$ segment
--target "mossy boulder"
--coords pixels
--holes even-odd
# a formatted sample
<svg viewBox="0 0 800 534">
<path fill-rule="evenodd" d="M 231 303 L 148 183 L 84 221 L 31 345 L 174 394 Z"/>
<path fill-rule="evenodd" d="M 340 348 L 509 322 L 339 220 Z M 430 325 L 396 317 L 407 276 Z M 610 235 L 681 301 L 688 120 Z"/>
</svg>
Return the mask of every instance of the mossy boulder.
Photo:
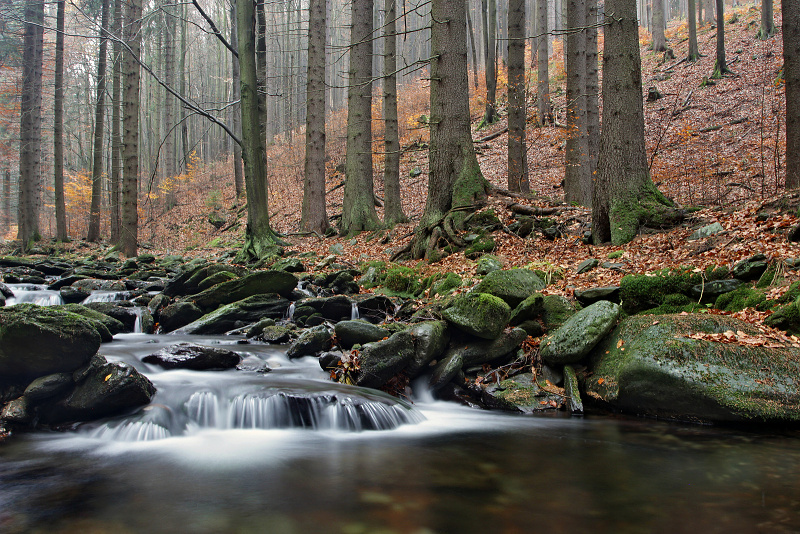
<svg viewBox="0 0 800 534">
<path fill-rule="evenodd" d="M 112 302 L 92 302 L 82 305 L 92 310 L 108 316 L 120 322 L 123 326 L 122 332 L 134 332 L 137 321 L 142 315 L 144 311 L 138 312 L 131 301 L 116 301 Z M 146 312 L 149 316 L 149 311 Z"/>
<path fill-rule="evenodd" d="M 541 316 L 544 310 L 544 296 L 540 293 L 535 293 L 528 297 L 514 308 L 508 324 L 515 325 L 519 325 L 527 321 L 533 320 Z"/>
<path fill-rule="evenodd" d="M 491 236 L 481 234 L 466 247 L 464 251 L 464 256 L 470 259 L 475 259 L 484 254 L 489 253 L 495 250 L 496 244 L 494 240 Z"/>
<path fill-rule="evenodd" d="M 481 293 L 487 293 L 498 297 L 505 301 L 510 307 L 514 308 L 534 293 L 543 289 L 546 285 L 533 271 L 526 269 L 512 269 L 491 272 L 476 286 L 475 291 Z"/>
<path fill-rule="evenodd" d="M 450 333 L 446 321 L 426 321 L 412 326 L 408 331 L 412 336 L 414 343 L 414 358 L 409 364 L 407 371 L 410 378 L 416 377 L 434 360 L 440 357 L 444 352 L 450 338 Z"/>
<path fill-rule="evenodd" d="M 330 331 L 323 325 L 319 325 L 307 329 L 301 333 L 297 340 L 295 340 L 287 350 L 287 357 L 293 359 L 308 356 L 315 356 L 322 352 L 330 350 L 333 345 L 333 340 Z"/>
<path fill-rule="evenodd" d="M 92 321 L 73 313 L 31 304 L 19 304 L 9 308 L 0 308 L 0 375 L 6 381 L 14 382 L 62 372 L 71 372 L 87 363 L 100 347 L 101 337 Z"/>
<path fill-rule="evenodd" d="M 768 266 L 768 263 L 764 254 L 757 254 L 747 259 L 742 260 L 733 267 L 732 273 L 735 278 L 746 281 L 758 280 L 767 270 Z"/>
<path fill-rule="evenodd" d="M 717 297 L 714 307 L 720 310 L 733 312 L 742 310 L 745 308 L 751 308 L 762 309 L 767 301 L 766 296 L 764 292 L 747 286 L 741 286 L 734 291 L 722 294 Z"/>
<path fill-rule="evenodd" d="M 197 287 L 201 292 L 218 284 L 236 279 L 237 275 L 229 271 L 220 271 L 204 278 L 198 283 Z"/>
<path fill-rule="evenodd" d="M 776 347 L 758 346 L 735 342 L 723 343 L 702 338 L 702 333 L 721 334 L 729 331 L 734 340 L 739 332 L 752 336 L 760 336 L 759 330 L 747 323 L 728 316 L 704 314 L 663 315 L 655 322 L 652 317 L 636 316 L 624 319 L 615 331 L 591 353 L 593 373 L 586 378 L 585 388 L 588 396 L 629 413 L 685 420 L 716 421 L 800 421 L 800 350 L 783 343 Z M 701 333 L 700 339 L 690 336 Z"/>
<path fill-rule="evenodd" d="M 689 268 L 679 268 L 675 269 L 665 270 L 645 275 L 625 275 L 620 282 L 620 296 L 623 309 L 627 314 L 634 314 L 640 311 L 651 309 L 659 306 L 663 303 L 666 296 L 677 293 L 688 294 L 692 287 L 702 281 L 700 275 Z"/>
<path fill-rule="evenodd" d="M 764 323 L 768 326 L 780 329 L 797 336 L 800 336 L 800 309 L 797 302 L 778 307 L 774 313 L 765 319 Z"/>
<path fill-rule="evenodd" d="M 539 384 L 532 373 L 522 373 L 502 381 L 498 384 L 489 385 L 481 394 L 481 400 L 489 408 L 497 409 L 527 414 L 538 413 L 548 410 L 553 410 L 562 400 L 561 396 L 548 392 L 545 388 L 547 384 Z"/>
<path fill-rule="evenodd" d="M 384 288 L 391 294 L 413 297 L 419 293 L 422 287 L 417 272 L 413 269 L 401 266 L 396 266 L 387 270 L 383 283 Z"/>
<path fill-rule="evenodd" d="M 334 331 L 341 347 L 345 349 L 351 349 L 353 345 L 371 343 L 385 338 L 390 335 L 389 331 L 363 320 L 348 320 L 339 322 L 334 326 Z"/>
<path fill-rule="evenodd" d="M 475 292 L 460 296 L 453 300 L 452 304 L 442 312 L 443 317 L 452 325 L 462 331 L 481 338 L 490 339 L 496 338 L 508 323 L 511 315 L 511 309 L 508 304 L 500 298 L 486 293 Z"/>
<path fill-rule="evenodd" d="M 430 290 L 429 294 L 431 298 L 437 295 L 443 295 L 451 293 L 455 289 L 461 286 L 462 280 L 460 276 L 451 272 L 447 272 L 446 274 L 432 281 L 430 285 Z"/>
<path fill-rule="evenodd" d="M 122 322 L 110 316 L 79 304 L 66 304 L 58 307 L 59 308 L 69 312 L 78 314 L 91 321 L 93 321 L 101 336 L 103 342 L 108 342 L 112 340 L 114 334 L 120 333 L 125 331 L 125 327 Z"/>
<path fill-rule="evenodd" d="M 726 280 L 718 280 L 694 285 L 690 290 L 690 295 L 693 299 L 708 303 L 715 302 L 722 295 L 734 291 L 740 287 L 743 282 L 737 279 L 728 279 Z"/>
<path fill-rule="evenodd" d="M 606 301 L 599 301 L 581 310 L 567 320 L 561 327 L 542 339 L 540 347 L 540 354 L 543 360 L 551 364 L 572 364 L 581 360 L 604 338 L 609 334 L 616 324 L 621 310 L 619 305 Z"/>
<path fill-rule="evenodd" d="M 203 317 L 204 313 L 199 307 L 192 302 L 188 301 L 178 301 L 169 305 L 162 309 L 159 315 L 159 324 L 163 333 L 171 332 Z"/>
<path fill-rule="evenodd" d="M 289 307 L 289 301 L 277 295 L 256 295 L 224 306 L 178 329 L 175 333 L 207 335 L 223 334 L 231 330 L 256 323 L 264 318 L 280 319 L 284 317 Z"/>
<path fill-rule="evenodd" d="M 414 359 L 414 340 L 410 332 L 404 331 L 394 334 L 387 339 L 368 344 L 361 351 L 359 355 L 360 370 L 356 381 L 357 385 L 366 387 L 379 388 L 384 385 L 387 381 L 404 369 Z"/>
<path fill-rule="evenodd" d="M 547 295 L 543 297 L 542 305 L 541 320 L 546 331 L 551 331 L 558 328 L 562 325 L 573 315 L 578 311 L 579 307 L 561 295 Z"/>
<path fill-rule="evenodd" d="M 497 271 L 502 269 L 502 264 L 496 256 L 488 254 L 484 254 L 477 260 L 476 269 L 476 274 L 479 276 L 484 276 L 492 272 Z"/>
<path fill-rule="evenodd" d="M 229 304 L 256 295 L 277 294 L 287 298 L 296 286 L 298 281 L 294 274 L 283 271 L 266 270 L 255 272 L 237 279 L 215 285 L 186 299 L 193 302 L 206 313 L 215 309 L 222 305 Z"/>
</svg>

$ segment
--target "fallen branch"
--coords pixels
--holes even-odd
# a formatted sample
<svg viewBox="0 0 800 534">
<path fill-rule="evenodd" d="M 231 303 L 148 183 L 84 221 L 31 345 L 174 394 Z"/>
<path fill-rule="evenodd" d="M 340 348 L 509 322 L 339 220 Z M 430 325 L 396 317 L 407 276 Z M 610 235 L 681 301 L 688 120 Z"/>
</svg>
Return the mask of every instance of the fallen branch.
<svg viewBox="0 0 800 534">
<path fill-rule="evenodd" d="M 526 215 L 534 216 L 555 215 L 561 212 L 559 208 L 542 208 L 523 205 L 515 202 L 506 203 L 506 208 L 515 213 Z"/>
<path fill-rule="evenodd" d="M 473 141 L 475 143 L 481 143 L 489 141 L 494 139 L 500 136 L 508 131 L 508 127 L 507 126 L 502 129 L 498 131 L 481 138 Z"/>
</svg>

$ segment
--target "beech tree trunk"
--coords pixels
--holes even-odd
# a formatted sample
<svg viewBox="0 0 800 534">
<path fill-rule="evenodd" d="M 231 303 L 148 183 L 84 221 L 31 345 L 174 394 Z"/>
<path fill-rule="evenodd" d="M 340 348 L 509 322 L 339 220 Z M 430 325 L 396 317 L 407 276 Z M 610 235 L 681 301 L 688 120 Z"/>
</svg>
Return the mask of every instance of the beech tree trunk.
<svg viewBox="0 0 800 534">
<path fill-rule="evenodd" d="M 586 71 L 587 67 L 586 50 L 586 31 L 581 29 L 586 27 L 586 0 L 569 0 L 567 7 L 567 27 L 569 32 L 565 39 L 566 49 L 565 53 L 566 65 L 567 134 L 565 152 L 565 176 L 564 183 L 565 201 L 586 206 L 591 205 L 592 193 L 592 185 L 588 162 L 588 143 L 586 117 Z"/>
<path fill-rule="evenodd" d="M 652 49 L 657 52 L 662 52 L 666 50 L 665 25 L 664 0 L 653 0 L 652 23 L 652 36 L 653 38 Z"/>
<path fill-rule="evenodd" d="M 776 30 L 774 22 L 773 7 L 773 0 L 762 0 L 761 5 L 761 19 L 760 28 L 758 34 L 759 39 L 765 40 L 775 35 Z"/>
<path fill-rule="evenodd" d="M 123 37 L 128 49 L 123 55 L 123 63 L 122 70 L 124 77 L 123 102 L 123 169 L 122 186 L 120 247 L 124 255 L 131 258 L 137 255 L 138 243 L 138 205 L 139 141 L 140 67 L 139 63 L 141 44 L 141 25 L 142 7 L 141 0 L 129 0 L 124 4 L 125 16 L 125 26 Z"/>
<path fill-rule="evenodd" d="M 397 15 L 396 0 L 384 0 L 385 9 L 384 72 L 383 84 L 384 88 L 383 102 L 384 122 L 384 148 L 385 152 L 384 165 L 384 222 L 388 225 L 406 222 L 407 218 L 403 212 L 400 191 L 400 148 L 397 103 L 396 66 L 396 54 L 397 44 L 396 21 Z"/>
<path fill-rule="evenodd" d="M 695 10 L 695 6 L 696 0 L 688 0 L 688 24 L 689 42 L 687 59 L 692 62 L 696 61 L 700 57 L 697 39 L 697 28 Z"/>
<path fill-rule="evenodd" d="M 166 208 L 170 209 L 177 204 L 177 181 L 176 150 L 175 109 L 176 105 L 175 98 L 167 91 L 163 91 L 164 136 L 161 157 L 165 179 L 169 185 L 166 197 Z M 175 47 L 174 42 L 177 36 L 177 19 L 169 0 L 162 7 L 165 11 L 165 23 L 164 27 L 165 35 L 163 52 L 164 56 L 164 80 L 166 85 L 171 88 L 175 88 L 176 74 Z"/>
<path fill-rule="evenodd" d="M 527 193 L 531 190 L 528 179 L 526 139 L 526 91 L 525 68 L 525 0 L 509 0 L 508 30 L 508 186 L 508 190 Z"/>
<path fill-rule="evenodd" d="M 103 0 L 101 11 L 100 42 L 98 56 L 96 94 L 95 121 L 93 152 L 91 204 L 87 240 L 91 242 L 99 240 L 100 234 L 100 227 L 103 174 L 103 147 L 105 110 L 107 37 L 109 10 L 109 0 Z"/>
<path fill-rule="evenodd" d="M 497 12 L 497 4 L 496 0 L 484 0 L 484 14 L 485 30 L 484 34 L 486 38 L 485 48 L 486 56 L 485 72 L 487 96 L 484 117 L 481 125 L 487 125 L 497 121 L 496 112 L 497 67 L 496 46 Z"/>
<path fill-rule="evenodd" d="M 430 99 L 431 123 L 428 188 L 425 209 L 415 232 L 411 247 L 411 257 L 418 259 L 423 257 L 432 261 L 438 259 L 440 235 L 443 239 L 452 238 L 452 231 L 460 229 L 466 213 L 473 208 L 476 201 L 484 197 L 488 186 L 478 164 L 471 135 L 469 105 L 468 99 L 463 97 L 468 93 L 465 4 L 462 0 L 433 0 L 431 9 L 432 19 L 431 39 L 432 49 Z"/>
<path fill-rule="evenodd" d="M 672 204 L 657 190 L 650 177 L 645 148 L 643 105 L 636 5 L 636 0 L 606 0 L 606 22 L 603 61 L 603 113 L 600 152 L 592 206 L 593 238 L 597 244 L 609 241 L 617 245 L 629 242 L 636 236 L 642 223 L 667 219 L 672 211 Z"/>
<path fill-rule="evenodd" d="M 783 0 L 782 5 L 782 34 L 783 44 L 786 111 L 786 189 L 795 189 L 800 188 L 800 4 L 793 0 Z"/>
<path fill-rule="evenodd" d="M 328 230 L 329 224 L 326 209 L 325 174 L 325 152 L 326 142 L 325 121 L 326 117 L 325 102 L 325 69 L 326 61 L 325 54 L 327 9 L 325 0 L 311 0 L 309 6 L 308 55 L 306 102 L 306 129 L 304 187 L 301 218 L 301 229 L 305 231 L 313 231 L 323 234 Z"/>
<path fill-rule="evenodd" d="M 63 82 L 64 60 L 65 0 L 57 0 L 57 20 L 54 83 L 54 121 L 53 132 L 54 138 L 53 142 L 54 194 L 56 225 L 56 240 L 63 242 L 68 240 L 66 221 L 64 186 L 64 155 L 63 132 L 63 107 L 64 95 Z"/>
<path fill-rule="evenodd" d="M 466 4 L 465 13 L 466 11 L 467 29 L 471 52 L 473 76 L 473 85 L 476 90 L 479 86 L 478 77 L 478 60 L 475 33 L 473 27 L 470 6 L 470 0 L 465 0 Z"/>
<path fill-rule="evenodd" d="M 122 48 L 120 42 L 123 27 L 122 14 L 122 0 L 115 0 L 113 30 L 113 34 L 118 38 L 113 41 L 112 51 L 113 57 L 112 92 L 111 139 L 111 157 L 110 196 L 109 207 L 110 217 L 111 243 L 120 243 L 120 194 L 122 171 L 122 139 L 120 127 L 122 100 L 121 65 L 122 61 Z"/>
<path fill-rule="evenodd" d="M 353 0 L 352 4 L 350 46 L 350 65 L 348 83 L 348 106 L 345 183 L 340 233 L 344 235 L 377 228 L 380 223 L 375 210 L 372 157 L 372 128 L 371 124 L 373 29 L 373 0 Z"/>
<path fill-rule="evenodd" d="M 242 162 L 242 150 L 240 144 L 233 142 L 233 149 L 234 182 L 236 198 L 241 199 L 244 195 L 244 184 Z M 240 101 L 241 97 L 240 83 L 240 74 L 239 61 L 237 57 L 231 56 L 232 95 L 233 101 Z M 230 9 L 231 27 L 231 45 L 233 49 L 238 51 L 237 19 L 236 8 L 236 3 L 232 2 Z M 231 122 L 234 133 L 241 138 L 241 102 L 231 107 Z"/>
<path fill-rule="evenodd" d="M 722 75 L 730 73 L 726 63 L 724 29 L 724 4 L 723 0 L 716 0 L 716 16 L 717 20 L 716 37 L 716 60 L 712 77 L 717 78 L 721 77 Z"/>
<path fill-rule="evenodd" d="M 587 8 L 586 53 L 586 125 L 588 154 L 587 155 L 589 183 L 592 189 L 593 187 L 599 151 L 600 138 L 599 79 L 598 54 L 598 30 L 596 26 L 598 22 L 598 7 L 597 0 L 586 0 Z M 592 195 L 590 193 L 587 206 L 591 204 Z"/>
<path fill-rule="evenodd" d="M 538 42 L 537 60 L 538 66 L 537 100 L 538 108 L 538 121 L 541 126 L 547 123 L 553 124 L 552 107 L 549 92 L 549 52 L 548 7 L 548 0 L 537 0 L 538 4 L 537 16 Z"/>
<path fill-rule="evenodd" d="M 24 14 L 25 20 L 22 66 L 22 88 L 20 96 L 20 141 L 19 174 L 18 229 L 18 237 L 22 251 L 27 251 L 34 241 L 38 241 L 41 237 L 39 231 L 39 216 L 40 198 L 42 186 L 40 173 L 41 161 L 41 127 L 43 39 L 44 5 L 42 0 L 29 0 L 26 5 Z"/>
</svg>

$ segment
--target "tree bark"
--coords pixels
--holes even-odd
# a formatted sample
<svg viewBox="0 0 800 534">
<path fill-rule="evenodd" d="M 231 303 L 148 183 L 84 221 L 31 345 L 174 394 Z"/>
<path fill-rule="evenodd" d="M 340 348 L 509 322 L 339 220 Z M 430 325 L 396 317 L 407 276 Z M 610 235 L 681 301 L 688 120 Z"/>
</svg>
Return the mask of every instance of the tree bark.
<svg viewBox="0 0 800 534">
<path fill-rule="evenodd" d="M 644 140 L 644 121 L 637 20 L 635 0 L 606 0 L 606 23 L 603 60 L 603 112 L 601 141 L 597 175 L 592 205 L 593 239 L 597 244 L 609 241 L 617 245 L 628 242 L 635 237 L 641 224 L 666 218 L 674 211 L 670 203 L 656 188 L 650 178 Z"/>
<path fill-rule="evenodd" d="M 372 100 L 373 0 L 353 0 L 352 7 L 350 45 L 350 65 L 348 83 L 348 109 L 346 155 L 346 177 L 344 190 L 343 209 L 340 232 L 344 235 L 377 228 L 380 223 L 375 210 L 373 180 L 371 106 Z"/>
<path fill-rule="evenodd" d="M 782 34 L 783 44 L 786 111 L 786 189 L 796 189 L 800 187 L 800 5 L 794 0 L 783 0 L 782 5 Z"/>
<path fill-rule="evenodd" d="M 98 55 L 97 72 L 95 119 L 95 124 L 93 150 L 92 181 L 92 188 L 90 212 L 87 240 L 91 242 L 99 240 L 100 236 L 100 229 L 103 171 L 103 146 L 105 109 L 107 38 L 109 11 L 109 0 L 103 0 L 101 11 L 100 42 Z"/>
<path fill-rule="evenodd" d="M 231 108 L 231 122 L 234 133 L 241 138 L 241 102 L 240 77 L 239 58 L 234 56 L 231 60 L 232 92 L 232 97 L 235 102 L 239 102 Z M 236 198 L 241 199 L 244 195 L 244 186 L 242 162 L 242 150 L 240 144 L 233 142 L 233 149 L 234 182 Z M 230 11 L 231 25 L 231 47 L 238 52 L 237 22 L 236 5 L 235 1 L 231 3 Z"/>
<path fill-rule="evenodd" d="M 538 65 L 537 84 L 538 122 L 542 126 L 548 123 L 553 124 L 554 120 L 552 113 L 552 109 L 549 92 L 549 46 L 548 13 L 548 0 L 537 0 L 538 4 L 537 17 L 538 40 L 537 61 Z"/>
<path fill-rule="evenodd" d="M 689 42 L 687 60 L 693 62 L 700 58 L 700 57 L 697 39 L 697 28 L 695 10 L 695 4 L 696 0 L 688 0 L 688 24 Z"/>
<path fill-rule="evenodd" d="M 569 0 L 567 7 L 567 27 L 569 32 L 565 38 L 567 119 L 567 135 L 565 151 L 565 170 L 564 189 L 566 201 L 586 206 L 591 205 L 592 185 L 588 161 L 588 144 L 586 114 L 586 71 L 587 67 L 586 48 L 586 7 L 585 0 Z"/>
<path fill-rule="evenodd" d="M 124 77 L 123 102 L 123 169 L 122 186 L 120 247 L 124 255 L 131 258 L 137 255 L 138 243 L 138 216 L 139 128 L 140 67 L 139 63 L 141 44 L 141 23 L 142 7 L 141 0 L 129 0 L 124 4 L 125 12 L 125 27 L 123 35 L 128 49 L 123 55 L 123 65 L 122 70 Z"/>
<path fill-rule="evenodd" d="M 724 23 L 724 4 L 723 0 L 716 0 L 716 16 L 717 20 L 716 37 L 716 59 L 712 78 L 718 78 L 731 72 L 730 71 L 727 66 L 725 52 Z"/>
<path fill-rule="evenodd" d="M 64 60 L 65 0 L 58 0 L 57 5 L 57 18 L 54 84 L 54 109 L 53 144 L 54 194 L 56 225 L 56 240 L 63 242 L 68 240 L 66 221 L 66 213 L 64 189 L 64 153 L 63 130 L 63 109 L 64 93 L 63 82 Z"/>
<path fill-rule="evenodd" d="M 120 196 L 122 169 L 122 139 L 120 127 L 122 100 L 121 68 L 122 58 L 122 48 L 120 42 L 121 33 L 124 24 L 122 20 L 122 0 L 115 0 L 113 30 L 113 34 L 118 38 L 113 41 L 112 53 L 113 57 L 111 136 L 111 154 L 110 199 L 109 203 L 111 234 L 111 243 L 120 243 Z"/>
<path fill-rule="evenodd" d="M 761 0 L 761 19 L 760 28 L 758 34 L 758 38 L 764 40 L 768 39 L 773 36 L 776 32 L 773 13 L 773 0 Z"/>
<path fill-rule="evenodd" d="M 41 237 L 39 231 L 39 212 L 41 185 L 40 169 L 41 163 L 41 126 L 43 39 L 44 5 L 42 0 L 29 0 L 25 7 L 25 22 L 22 65 L 22 89 L 20 97 L 20 141 L 19 174 L 18 229 L 18 237 L 22 251 L 27 251 L 34 241 L 38 241 Z"/>
<path fill-rule="evenodd" d="M 312 231 L 324 234 L 330 227 L 326 211 L 325 176 L 325 154 L 326 142 L 325 121 L 326 117 L 325 100 L 325 70 L 326 60 L 325 56 L 327 8 L 325 0 L 311 0 L 309 7 L 308 58 L 306 100 L 306 127 L 304 189 L 301 218 L 301 230 Z"/>
<path fill-rule="evenodd" d="M 6 168 L 4 173 L 3 194 L 4 215 L 3 218 L 3 226 L 6 231 L 11 228 L 12 221 L 11 198 L 12 195 L 11 190 L 11 172 L 9 168 Z"/>
<path fill-rule="evenodd" d="M 597 0 L 586 0 L 587 4 L 586 58 L 587 63 L 586 72 L 586 117 L 588 174 L 590 185 L 593 188 L 599 150 L 600 133 L 599 82 L 598 51 L 598 9 Z M 591 196 L 587 205 L 591 204 Z"/>
<path fill-rule="evenodd" d="M 525 67 L 525 0 L 509 0 L 508 30 L 508 100 L 509 104 L 508 113 L 508 189 L 517 192 L 530 192 L 530 187 L 528 179 L 526 139 L 526 90 Z"/>
<path fill-rule="evenodd" d="M 478 62 L 476 41 L 472 21 L 470 5 L 470 0 L 465 0 L 466 4 L 465 12 L 466 14 L 468 36 L 470 44 L 473 75 L 473 85 L 476 90 L 479 86 L 478 77 Z"/>
<path fill-rule="evenodd" d="M 486 63 L 485 67 L 486 87 L 487 92 L 484 116 L 480 126 L 491 124 L 497 120 L 496 113 L 497 66 L 496 47 L 497 11 L 497 4 L 496 0 L 484 0 L 486 32 L 485 30 L 486 42 L 485 48 L 486 54 Z"/>
<path fill-rule="evenodd" d="M 269 224 L 267 170 L 265 140 L 261 127 L 259 93 L 259 79 L 257 73 L 256 34 L 254 6 L 252 0 L 236 0 L 237 12 L 237 26 L 241 83 L 242 143 L 248 217 L 243 248 L 238 257 L 239 261 L 245 261 L 262 258 L 272 252 L 278 241 Z"/>
<path fill-rule="evenodd" d="M 473 146 L 470 127 L 469 101 L 464 97 L 468 91 L 465 6 L 464 0 L 433 0 L 431 11 L 433 23 L 431 33 L 432 52 L 431 71 L 431 129 L 429 149 L 429 175 L 426 205 L 411 245 L 411 257 L 436 260 L 438 256 L 436 236 L 440 234 L 443 227 L 461 229 L 466 211 L 486 195 L 488 184 L 481 173 Z"/>
<path fill-rule="evenodd" d="M 653 38 L 652 49 L 657 52 L 662 52 L 666 50 L 665 25 L 664 0 L 653 0 L 652 23 L 652 36 Z"/>
<path fill-rule="evenodd" d="M 175 143 L 176 138 L 175 123 L 175 109 L 176 105 L 175 98 L 167 91 L 163 91 L 164 137 L 161 158 L 163 162 L 164 175 L 168 187 L 166 197 L 166 208 L 170 209 L 177 204 L 177 175 Z M 165 19 L 164 30 L 166 34 L 164 41 L 164 83 L 171 88 L 175 87 L 176 75 L 175 46 L 174 42 L 177 35 L 177 19 L 169 1 L 163 5 Z"/>
<path fill-rule="evenodd" d="M 384 0 L 386 16 L 384 46 L 384 76 L 383 81 L 384 91 L 383 100 L 384 122 L 384 148 L 385 152 L 384 165 L 384 222 L 388 225 L 407 222 L 407 217 L 403 214 L 400 190 L 400 149 L 397 102 L 396 65 L 396 59 L 397 39 L 396 26 L 397 13 L 396 0 Z"/>
</svg>

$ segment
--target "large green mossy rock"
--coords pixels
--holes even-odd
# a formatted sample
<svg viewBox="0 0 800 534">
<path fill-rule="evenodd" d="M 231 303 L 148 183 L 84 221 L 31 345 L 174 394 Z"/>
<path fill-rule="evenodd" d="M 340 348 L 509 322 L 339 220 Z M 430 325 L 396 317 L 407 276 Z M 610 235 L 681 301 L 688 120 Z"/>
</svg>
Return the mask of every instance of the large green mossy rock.
<svg viewBox="0 0 800 534">
<path fill-rule="evenodd" d="M 389 336 L 390 332 L 385 329 L 363 320 L 347 320 L 338 322 L 334 327 L 334 331 L 341 347 L 348 350 L 357 344 L 364 344 L 378 341 Z"/>
<path fill-rule="evenodd" d="M 87 363 L 100 347 L 101 337 L 92 321 L 73 313 L 30 304 L 20 304 L 12 307 L 0 309 L 0 378 L 13 381 L 35 378 L 54 373 L 71 372 Z"/>
<path fill-rule="evenodd" d="M 460 330 L 475 336 L 487 339 L 494 339 L 500 334 L 509 321 L 511 314 L 511 309 L 508 304 L 500 298 L 489 294 L 477 292 L 472 292 L 452 300 L 452 304 L 442 312 L 443 317 L 451 324 Z"/>
<path fill-rule="evenodd" d="M 125 327 L 121 321 L 110 316 L 82 305 L 72 303 L 58 306 L 59 309 L 78 314 L 87 319 L 92 321 L 101 336 L 102 342 L 111 342 L 114 334 L 120 333 L 125 331 Z"/>
<path fill-rule="evenodd" d="M 331 333 L 325 325 L 319 325 L 314 327 L 307 329 L 301 333 L 297 340 L 294 341 L 288 349 L 286 354 L 288 358 L 293 359 L 308 356 L 315 356 L 332 348 L 333 344 Z"/>
<path fill-rule="evenodd" d="M 800 421 L 800 350 L 784 344 L 774 348 L 736 343 L 724 343 L 688 337 L 697 333 L 742 333 L 756 337 L 760 332 L 749 324 L 728 316 L 700 314 L 683 315 L 637 316 L 624 319 L 613 333 L 591 353 L 593 372 L 585 381 L 587 395 L 628 413 L 685 420 L 715 421 Z"/>
<path fill-rule="evenodd" d="M 539 291 L 545 287 L 545 283 L 533 271 L 526 269 L 511 269 L 490 272 L 475 288 L 475 292 L 491 294 L 504 300 L 513 309 L 534 293 Z"/>
<path fill-rule="evenodd" d="M 277 295 L 256 295 L 224 306 L 176 330 L 175 333 L 208 335 L 223 334 L 234 329 L 256 323 L 265 318 L 280 319 L 286 315 L 289 307 L 289 301 Z"/>
<path fill-rule="evenodd" d="M 363 387 L 379 388 L 408 365 L 414 357 L 414 339 L 409 331 L 401 331 L 384 340 L 366 345 L 362 350 L 359 356 L 360 369 L 356 384 Z"/>
<path fill-rule="evenodd" d="M 667 296 L 679 293 L 688 294 L 693 286 L 702 282 L 701 275 L 688 268 L 669 269 L 643 275 L 625 275 L 620 282 L 620 294 L 623 310 L 629 314 L 634 314 L 644 310 L 655 308 L 663 304 Z"/>
<path fill-rule="evenodd" d="M 252 273 L 241 278 L 218 284 L 188 298 L 205 312 L 212 311 L 220 306 L 232 303 L 256 295 L 277 294 L 287 298 L 297 285 L 298 280 L 295 275 L 284 271 L 265 270 Z"/>
<path fill-rule="evenodd" d="M 408 376 L 411 378 L 418 376 L 429 364 L 443 354 L 450 339 L 450 333 L 446 321 L 428 321 L 415 324 L 408 330 L 412 336 L 414 343 L 415 354 L 407 369 Z"/>
<path fill-rule="evenodd" d="M 551 364 L 569 364 L 578 362 L 584 357 L 604 338 L 609 334 L 616 324 L 620 314 L 620 306 L 608 301 L 599 301 L 576 313 L 560 327 L 542 340 L 540 354 L 543 360 Z"/>
</svg>

